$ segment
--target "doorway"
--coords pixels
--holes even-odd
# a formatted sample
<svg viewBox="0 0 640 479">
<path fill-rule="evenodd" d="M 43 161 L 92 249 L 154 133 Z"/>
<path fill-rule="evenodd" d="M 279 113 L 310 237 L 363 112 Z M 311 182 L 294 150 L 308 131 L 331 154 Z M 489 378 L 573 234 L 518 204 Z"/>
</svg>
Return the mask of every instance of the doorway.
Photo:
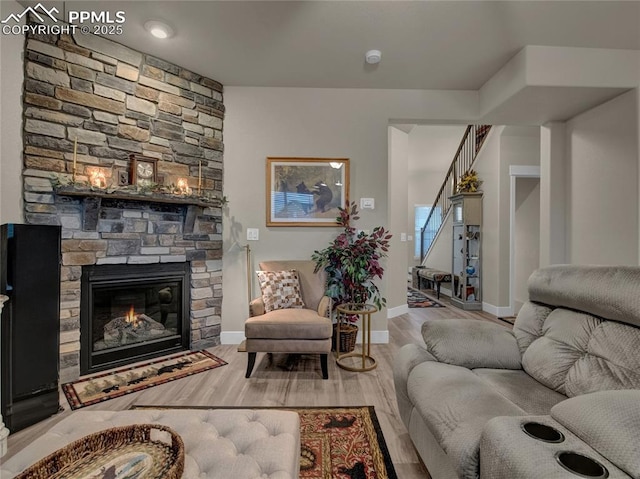
<svg viewBox="0 0 640 479">
<path fill-rule="evenodd" d="M 509 290 L 511 315 L 515 316 L 528 298 L 527 281 L 532 272 L 539 267 L 540 231 L 540 168 L 536 166 L 510 166 L 510 286 Z"/>
</svg>

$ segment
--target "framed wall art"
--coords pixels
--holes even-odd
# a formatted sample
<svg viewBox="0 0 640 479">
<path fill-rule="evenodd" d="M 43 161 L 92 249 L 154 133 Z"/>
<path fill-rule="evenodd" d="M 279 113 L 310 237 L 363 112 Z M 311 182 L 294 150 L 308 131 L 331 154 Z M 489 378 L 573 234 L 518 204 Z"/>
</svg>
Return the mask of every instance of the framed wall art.
<svg viewBox="0 0 640 479">
<path fill-rule="evenodd" d="M 338 215 L 338 207 L 344 207 L 348 199 L 349 185 L 349 160 L 342 158 L 292 158 L 268 157 L 266 167 L 266 226 L 337 226 L 336 219 Z"/>
</svg>

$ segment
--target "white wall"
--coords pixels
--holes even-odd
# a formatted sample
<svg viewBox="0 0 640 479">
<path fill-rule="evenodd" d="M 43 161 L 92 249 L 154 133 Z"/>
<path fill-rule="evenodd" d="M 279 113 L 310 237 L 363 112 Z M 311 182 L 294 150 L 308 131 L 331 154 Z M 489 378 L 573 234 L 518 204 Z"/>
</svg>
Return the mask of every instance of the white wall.
<svg viewBox="0 0 640 479">
<path fill-rule="evenodd" d="M 242 251 L 238 248 L 229 249 L 236 240 L 246 245 L 246 227 L 260 228 L 260 240 L 251 244 L 254 265 L 268 258 L 309 258 L 314 250 L 324 248 L 338 233 L 337 228 L 289 227 L 265 227 L 265 160 L 266 156 L 344 157 L 351 158 L 351 198 L 375 197 L 376 209 L 363 211 L 357 226 L 364 229 L 389 225 L 388 166 L 388 126 L 391 120 L 407 119 L 470 120 L 477 110 L 477 94 L 468 92 L 445 92 L 378 90 L 227 87 L 225 91 L 225 194 L 230 202 L 224 212 L 223 227 L 225 250 L 223 265 L 223 300 L 222 341 L 241 340 L 248 309 L 246 298 L 246 270 Z M 374 315 L 372 329 L 384 334 L 387 330 L 386 311 Z M 387 295 L 389 282 L 400 281 L 404 286 L 407 273 L 406 268 L 398 278 L 387 275 L 380 284 L 383 295 Z M 395 236 L 401 232 L 391 231 Z"/>
<path fill-rule="evenodd" d="M 510 303 L 509 291 L 510 281 L 510 185 L 511 178 L 509 173 L 510 166 L 514 165 L 529 166 L 538 166 L 540 162 L 540 127 L 518 126 L 508 126 L 503 131 L 500 140 L 500 179 L 499 208 L 497 212 L 484 209 L 485 214 L 499 214 L 499 231 L 498 235 L 499 241 L 497 280 L 497 303 L 489 303 L 499 308 L 508 308 Z M 506 314 L 498 309 L 498 315 Z"/>
<path fill-rule="evenodd" d="M 484 193 L 483 200 L 483 229 L 482 252 L 483 308 L 494 314 L 502 314 L 501 308 L 509 308 L 510 257 L 509 220 L 510 186 L 509 165 L 539 165 L 540 148 L 538 127 L 509 127 L 493 127 L 476 161 L 475 168 L 483 183 L 481 188 Z"/>
<path fill-rule="evenodd" d="M 442 184 L 445 175 L 453 159 L 467 125 L 418 125 L 409 132 L 409 158 L 408 203 L 407 211 L 409 224 L 414 225 L 414 205 L 432 204 Z M 408 261 L 410 265 L 419 264 L 419 259 L 414 258 L 415 242 L 420 242 L 420 237 L 414 237 L 414 241 L 408 249 Z"/>
<path fill-rule="evenodd" d="M 637 90 L 633 90 L 570 120 L 566 127 L 566 172 L 567 218 L 566 241 L 567 261 L 573 264 L 618 264 L 637 265 L 639 260 L 638 245 L 638 141 Z"/>
<path fill-rule="evenodd" d="M 539 263 L 541 267 L 556 264 L 567 264 L 566 253 L 566 235 L 568 211 L 565 188 L 566 180 L 566 122 L 552 122 L 541 126 L 540 131 L 540 236 L 540 258 Z"/>
<path fill-rule="evenodd" d="M 0 223 L 15 222 L 19 223 L 23 222 L 22 187 L 21 173 L 22 169 L 22 100 L 23 66 L 22 58 L 24 45 L 24 35 L 7 35 L 1 34 L 0 47 L 0 183 Z M 13 0 L 4 1 L 0 2 L 0 17 L 4 19 L 12 13 L 20 13 L 25 9 Z"/>
<path fill-rule="evenodd" d="M 385 275 L 391 278 L 398 278 L 407 277 L 408 265 L 408 254 L 407 249 L 411 249 L 412 243 L 406 241 L 406 233 L 411 231 L 413 224 L 408 223 L 406 214 L 407 202 L 408 167 L 409 153 L 409 135 L 394 127 L 388 127 L 388 133 L 389 137 L 388 142 L 389 152 L 388 171 L 389 229 L 394 232 L 390 242 L 390 249 L 385 266 Z M 387 298 L 388 317 L 394 317 L 407 311 L 407 294 L 406 281 L 387 281 Z M 402 241 L 401 233 L 405 233 L 405 241 Z"/>
<path fill-rule="evenodd" d="M 441 230 L 436 238 L 432 248 L 427 257 L 425 262 L 425 266 L 445 271 L 450 272 L 452 268 L 453 223 L 451 213 L 445 219 Z"/>
<path fill-rule="evenodd" d="M 500 220 L 498 213 L 501 200 L 508 202 L 508 196 L 501 199 L 500 194 L 500 139 L 505 128 L 501 126 L 494 126 L 490 132 L 476 160 L 475 168 L 479 177 L 483 182 L 481 189 L 483 193 L 483 217 L 481 251 L 482 291 L 482 302 L 494 305 L 498 305 L 498 267 L 500 251 L 499 237 L 500 229 Z"/>
<path fill-rule="evenodd" d="M 514 315 L 518 312 L 523 303 L 528 300 L 527 281 L 531 273 L 539 267 L 540 233 L 540 178 L 516 178 L 516 197 L 514 235 L 515 236 L 514 247 Z"/>
</svg>

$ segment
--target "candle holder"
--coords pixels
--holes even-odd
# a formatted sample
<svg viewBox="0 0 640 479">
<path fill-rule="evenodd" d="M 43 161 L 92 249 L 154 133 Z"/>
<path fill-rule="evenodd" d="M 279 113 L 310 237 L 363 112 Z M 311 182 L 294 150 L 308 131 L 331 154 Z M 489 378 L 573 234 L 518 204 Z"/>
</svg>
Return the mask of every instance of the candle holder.
<svg viewBox="0 0 640 479">
<path fill-rule="evenodd" d="M 185 195 L 191 195 L 192 191 L 192 189 L 188 186 L 188 182 L 186 178 L 178 178 L 176 187 L 178 194 Z"/>
<path fill-rule="evenodd" d="M 103 189 L 107 188 L 107 177 L 108 177 L 107 173 L 103 168 L 97 167 L 91 167 L 86 169 L 86 173 L 88 177 L 90 185 L 93 187 Z"/>
</svg>

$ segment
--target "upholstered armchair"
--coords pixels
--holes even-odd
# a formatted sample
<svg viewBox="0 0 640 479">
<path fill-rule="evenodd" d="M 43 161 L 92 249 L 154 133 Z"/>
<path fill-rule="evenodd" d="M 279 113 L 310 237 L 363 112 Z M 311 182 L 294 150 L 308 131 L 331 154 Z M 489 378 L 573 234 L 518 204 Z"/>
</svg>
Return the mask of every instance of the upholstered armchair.
<svg viewBox="0 0 640 479">
<path fill-rule="evenodd" d="M 314 272 L 315 265 L 314 261 L 296 260 L 261 262 L 259 266 L 262 272 L 286 272 L 295 271 L 300 292 L 295 291 L 296 284 L 291 284 L 291 275 L 284 274 L 288 279 L 284 285 L 279 287 L 277 275 L 266 275 L 271 284 L 262 284 L 263 295 L 250 302 L 250 317 L 245 323 L 246 350 L 248 354 L 246 378 L 250 378 L 258 352 L 302 354 L 320 354 L 323 380 L 328 378 L 328 355 L 331 351 L 331 341 L 333 330 L 331 318 L 331 299 L 325 295 L 326 276 L 324 271 Z M 268 297 L 270 291 L 285 298 L 280 304 Z"/>
</svg>

